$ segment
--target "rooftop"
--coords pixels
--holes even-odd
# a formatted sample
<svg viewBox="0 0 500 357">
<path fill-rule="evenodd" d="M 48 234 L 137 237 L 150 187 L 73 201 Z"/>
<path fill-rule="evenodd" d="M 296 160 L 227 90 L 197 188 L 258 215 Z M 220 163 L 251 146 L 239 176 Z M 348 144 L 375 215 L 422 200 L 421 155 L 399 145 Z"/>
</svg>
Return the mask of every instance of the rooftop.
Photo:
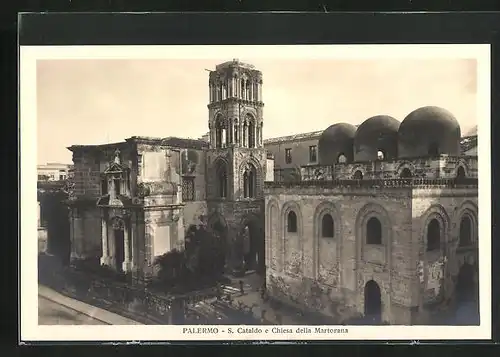
<svg viewBox="0 0 500 357">
<path fill-rule="evenodd" d="M 238 67 L 245 68 L 253 70 L 255 70 L 255 66 L 250 64 L 239 61 L 239 59 L 233 59 L 232 61 L 228 61 L 223 63 L 216 66 L 216 71 L 217 71 L 230 67 Z"/>
<path fill-rule="evenodd" d="M 313 131 L 315 132 L 301 133 L 297 134 L 278 137 L 265 139 L 264 141 L 264 145 L 269 144 L 273 144 L 277 143 L 294 141 L 301 140 L 317 138 L 319 138 L 323 132 L 324 131 Z"/>
</svg>

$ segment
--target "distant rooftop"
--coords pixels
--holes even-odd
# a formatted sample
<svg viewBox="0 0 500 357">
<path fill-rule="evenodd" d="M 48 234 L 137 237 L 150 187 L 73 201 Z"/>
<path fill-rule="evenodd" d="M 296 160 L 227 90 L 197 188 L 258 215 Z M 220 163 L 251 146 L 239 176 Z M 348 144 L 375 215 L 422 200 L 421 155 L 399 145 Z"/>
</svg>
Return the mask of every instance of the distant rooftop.
<svg viewBox="0 0 500 357">
<path fill-rule="evenodd" d="M 36 166 L 39 168 L 58 167 L 68 167 L 72 165 L 73 164 L 59 163 L 49 162 L 45 164 L 40 164 Z"/>
<path fill-rule="evenodd" d="M 264 145 L 269 144 L 274 144 L 284 142 L 296 141 L 297 140 L 311 139 L 319 137 L 323 132 L 324 131 L 316 131 L 314 132 L 302 133 L 284 136 L 272 138 L 265 139 L 264 141 Z"/>
</svg>

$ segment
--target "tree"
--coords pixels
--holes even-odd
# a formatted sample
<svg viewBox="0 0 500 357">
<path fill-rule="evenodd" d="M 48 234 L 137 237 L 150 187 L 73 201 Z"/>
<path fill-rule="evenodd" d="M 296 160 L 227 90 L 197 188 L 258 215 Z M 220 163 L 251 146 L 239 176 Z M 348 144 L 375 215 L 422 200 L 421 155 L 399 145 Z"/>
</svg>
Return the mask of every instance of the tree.
<svg viewBox="0 0 500 357">
<path fill-rule="evenodd" d="M 187 288 L 193 285 L 199 284 L 201 281 L 211 284 L 217 280 L 222 274 L 221 261 L 220 257 L 223 247 L 221 243 L 222 239 L 207 229 L 205 225 L 193 225 L 188 228 L 185 237 L 185 247 L 183 251 L 175 249 L 162 255 L 155 260 L 155 264 L 159 265 L 158 279 L 162 285 L 181 287 Z"/>
</svg>

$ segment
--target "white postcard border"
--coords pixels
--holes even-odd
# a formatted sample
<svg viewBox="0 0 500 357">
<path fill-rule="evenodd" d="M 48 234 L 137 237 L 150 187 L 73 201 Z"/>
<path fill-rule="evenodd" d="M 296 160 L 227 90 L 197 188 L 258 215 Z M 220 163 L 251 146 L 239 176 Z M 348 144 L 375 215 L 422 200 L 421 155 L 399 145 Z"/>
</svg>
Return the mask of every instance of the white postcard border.
<svg viewBox="0 0 500 357">
<path fill-rule="evenodd" d="M 251 340 L 398 340 L 448 339 L 455 340 L 491 339 L 491 176 L 490 135 L 491 102 L 490 77 L 490 44 L 461 45 L 304 45 L 282 46 L 20 46 L 20 115 L 19 119 L 21 183 L 20 193 L 21 201 L 20 220 L 22 233 L 20 238 L 21 250 L 20 313 L 22 341 L 130 341 Z M 481 326 L 326 326 L 332 333 L 315 333 L 315 326 L 248 326 L 253 332 L 237 333 L 238 326 L 202 326 L 209 329 L 199 333 L 188 333 L 184 328 L 200 326 L 45 326 L 38 325 L 37 263 L 36 182 L 37 133 L 36 62 L 40 59 L 176 59 L 243 58 L 258 56 L 264 58 L 352 59 L 399 58 L 423 59 L 428 58 L 476 58 L 478 62 L 478 134 L 480 138 L 478 147 L 479 193 L 478 197 L 481 222 L 479 226 L 480 304 Z M 291 329 L 292 333 L 273 332 L 272 328 Z M 342 333 L 342 329 L 347 329 L 348 333 Z"/>
</svg>

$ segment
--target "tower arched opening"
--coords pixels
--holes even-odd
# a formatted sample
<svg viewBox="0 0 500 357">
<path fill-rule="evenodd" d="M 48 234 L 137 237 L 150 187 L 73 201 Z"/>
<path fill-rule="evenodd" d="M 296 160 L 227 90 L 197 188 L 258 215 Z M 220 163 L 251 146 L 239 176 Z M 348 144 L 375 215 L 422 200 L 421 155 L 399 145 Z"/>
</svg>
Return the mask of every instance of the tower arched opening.
<svg viewBox="0 0 500 357">
<path fill-rule="evenodd" d="M 249 162 L 245 168 L 243 175 L 243 197 L 246 198 L 255 198 L 256 196 L 256 170 L 254 165 L 250 163 Z"/>
</svg>

